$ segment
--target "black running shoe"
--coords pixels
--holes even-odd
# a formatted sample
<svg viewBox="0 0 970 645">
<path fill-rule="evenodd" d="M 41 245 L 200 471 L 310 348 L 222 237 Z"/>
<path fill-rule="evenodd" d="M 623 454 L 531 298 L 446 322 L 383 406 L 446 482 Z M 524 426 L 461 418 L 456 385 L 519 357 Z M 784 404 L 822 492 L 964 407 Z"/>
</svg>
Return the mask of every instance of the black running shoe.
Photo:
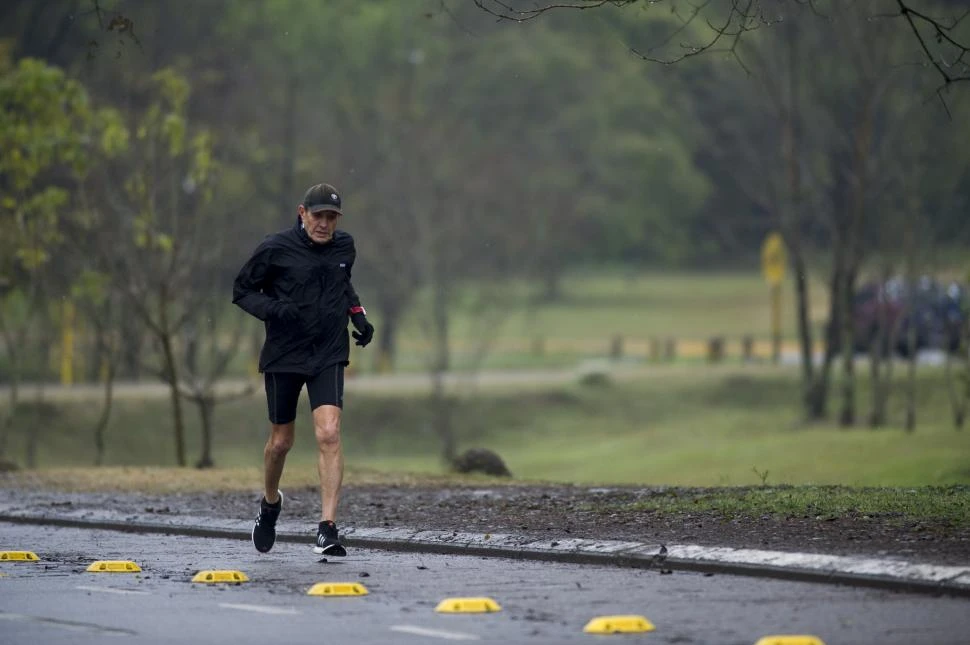
<svg viewBox="0 0 970 645">
<path fill-rule="evenodd" d="M 270 551 L 275 542 L 276 536 L 276 523 L 282 509 L 283 495 L 279 492 L 279 501 L 275 504 L 269 504 L 264 497 L 260 501 L 260 510 L 255 522 L 252 533 L 252 540 L 257 551 L 264 553 Z"/>
<path fill-rule="evenodd" d="M 340 542 L 336 525 L 332 521 L 319 523 L 317 539 L 316 544 L 313 548 L 314 553 L 331 556 L 342 557 L 347 555 L 346 550 Z"/>
</svg>

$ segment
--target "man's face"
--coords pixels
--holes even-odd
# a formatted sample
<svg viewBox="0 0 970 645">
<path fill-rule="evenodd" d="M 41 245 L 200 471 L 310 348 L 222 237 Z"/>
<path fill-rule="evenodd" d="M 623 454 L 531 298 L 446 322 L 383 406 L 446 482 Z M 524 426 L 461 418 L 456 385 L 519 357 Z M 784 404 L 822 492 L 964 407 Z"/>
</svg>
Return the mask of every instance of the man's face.
<svg viewBox="0 0 970 645">
<path fill-rule="evenodd" d="M 336 230 L 336 224 L 341 214 L 328 210 L 320 211 L 316 213 L 312 213 L 301 204 L 299 207 L 299 212 L 304 228 L 312 241 L 322 244 L 330 241 Z"/>
</svg>

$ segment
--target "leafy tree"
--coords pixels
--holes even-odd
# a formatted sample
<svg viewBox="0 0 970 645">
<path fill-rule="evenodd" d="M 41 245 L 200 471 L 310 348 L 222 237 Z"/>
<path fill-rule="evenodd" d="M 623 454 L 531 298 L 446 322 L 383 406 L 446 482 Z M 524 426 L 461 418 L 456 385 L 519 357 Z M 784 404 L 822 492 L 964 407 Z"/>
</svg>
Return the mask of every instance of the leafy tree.
<svg viewBox="0 0 970 645">
<path fill-rule="evenodd" d="M 102 270 L 111 276 L 113 285 L 123 295 L 126 312 L 138 319 L 150 333 L 162 361 L 158 374 L 169 386 L 173 415 L 173 433 L 177 463 L 183 467 L 186 463 L 178 337 L 198 311 L 201 300 L 209 294 L 195 286 L 205 272 L 213 270 L 221 250 L 220 234 L 231 215 L 226 204 L 213 209 L 213 189 L 217 165 L 213 157 L 213 135 L 205 128 L 192 125 L 186 113 L 190 89 L 186 80 L 169 67 L 154 73 L 146 90 L 150 103 L 144 113 L 135 115 L 130 130 L 125 131 L 126 148 L 116 164 L 103 168 L 89 194 L 89 208 L 99 216 L 99 233 L 96 245 Z"/>
<path fill-rule="evenodd" d="M 94 110 L 83 86 L 59 70 L 35 59 L 23 59 L 14 64 L 0 57 L 0 102 L 4 107 L 0 120 L 0 227 L 4 232 L 0 245 L 0 297 L 4 298 L 0 312 L 0 327 L 11 368 L 10 404 L 0 431 L 0 455 L 4 454 L 7 434 L 17 414 L 18 385 L 26 365 L 26 355 L 35 340 L 38 347 L 51 345 L 50 339 L 28 334 L 51 328 L 36 322 L 51 314 L 45 305 L 47 298 L 68 293 L 58 281 L 52 281 L 57 263 L 76 249 L 78 239 L 90 223 L 72 199 L 77 183 L 88 171 L 94 161 L 104 155 L 116 153 L 121 132 L 117 114 L 110 110 Z"/>
<path fill-rule="evenodd" d="M 762 237 L 767 230 L 778 229 L 784 234 L 794 275 L 806 418 L 825 418 L 832 370 L 841 348 L 842 364 L 840 423 L 851 426 L 855 421 L 852 297 L 877 237 L 886 231 L 896 249 L 904 235 L 880 216 L 896 206 L 934 193 L 919 181 L 899 181 L 900 174 L 913 174 L 914 164 L 931 174 L 955 178 L 964 176 L 963 154 L 947 146 L 930 144 L 934 154 L 915 157 L 916 148 L 905 141 L 941 134 L 958 126 L 950 121 L 943 126 L 921 101 L 931 89 L 931 81 L 914 69 L 894 65 L 909 52 L 900 36 L 901 22 L 869 20 L 876 6 L 871 3 L 831 3 L 822 17 L 804 8 L 789 9 L 782 26 L 745 35 L 734 51 L 745 70 L 729 61 L 727 74 L 723 63 L 705 58 L 709 67 L 686 67 L 687 84 L 709 87 L 695 104 L 699 121 L 709 124 L 717 144 L 709 172 L 735 180 L 752 204 L 748 215 L 730 218 L 744 237 Z M 814 334 L 807 295 L 808 276 L 822 268 L 832 296 L 823 335 L 826 349 L 820 366 L 813 361 Z"/>
</svg>

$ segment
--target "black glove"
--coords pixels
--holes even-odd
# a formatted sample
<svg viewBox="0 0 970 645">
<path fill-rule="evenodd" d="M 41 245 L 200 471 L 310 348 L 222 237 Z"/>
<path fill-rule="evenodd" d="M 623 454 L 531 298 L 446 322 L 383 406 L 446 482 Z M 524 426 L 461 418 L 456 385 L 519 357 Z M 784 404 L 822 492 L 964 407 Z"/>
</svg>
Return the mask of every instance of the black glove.
<svg viewBox="0 0 970 645">
<path fill-rule="evenodd" d="M 300 315 L 299 308 L 294 303 L 285 301 L 277 301 L 274 305 L 271 314 L 273 318 L 285 323 L 293 323 L 299 320 Z"/>
<path fill-rule="evenodd" d="M 352 336 L 356 341 L 356 345 L 363 347 L 370 343 L 373 338 L 374 332 L 374 328 L 372 324 L 368 322 L 363 312 L 352 313 L 350 318 L 353 325 L 357 331 L 352 332 Z"/>
</svg>

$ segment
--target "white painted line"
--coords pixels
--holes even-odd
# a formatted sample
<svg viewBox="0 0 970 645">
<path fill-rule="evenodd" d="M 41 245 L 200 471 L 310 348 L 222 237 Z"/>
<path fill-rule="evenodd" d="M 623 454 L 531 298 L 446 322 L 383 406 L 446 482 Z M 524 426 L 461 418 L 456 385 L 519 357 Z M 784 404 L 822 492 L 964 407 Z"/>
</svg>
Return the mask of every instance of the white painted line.
<svg viewBox="0 0 970 645">
<path fill-rule="evenodd" d="M 668 555 L 673 558 L 787 568 L 851 574 L 890 577 L 899 580 L 911 580 L 924 582 L 961 581 L 970 574 L 970 566 L 923 565 L 900 560 L 878 559 L 855 556 L 841 556 L 792 552 L 785 552 L 751 549 L 738 549 L 726 547 L 709 547 L 693 545 L 668 545 Z"/>
<path fill-rule="evenodd" d="M 75 631 L 100 633 L 119 634 L 133 636 L 139 634 L 132 630 L 102 626 L 97 624 L 63 620 L 38 616 L 34 616 L 12 613 L 0 612 L 0 620 L 14 620 L 54 626 L 70 631 Z"/>
<path fill-rule="evenodd" d="M 478 635 L 459 632 L 452 632 L 409 625 L 396 625 L 389 628 L 392 631 L 449 640 L 481 640 Z"/>
<path fill-rule="evenodd" d="M 298 610 L 291 608 L 243 604 L 221 603 L 218 606 L 229 609 L 233 609 L 258 613 L 280 615 L 296 615 L 300 613 Z"/>
<path fill-rule="evenodd" d="M 94 592 L 123 595 L 149 595 L 150 592 L 138 590 L 129 590 L 95 586 L 81 585 L 77 585 L 76 589 Z"/>
</svg>

